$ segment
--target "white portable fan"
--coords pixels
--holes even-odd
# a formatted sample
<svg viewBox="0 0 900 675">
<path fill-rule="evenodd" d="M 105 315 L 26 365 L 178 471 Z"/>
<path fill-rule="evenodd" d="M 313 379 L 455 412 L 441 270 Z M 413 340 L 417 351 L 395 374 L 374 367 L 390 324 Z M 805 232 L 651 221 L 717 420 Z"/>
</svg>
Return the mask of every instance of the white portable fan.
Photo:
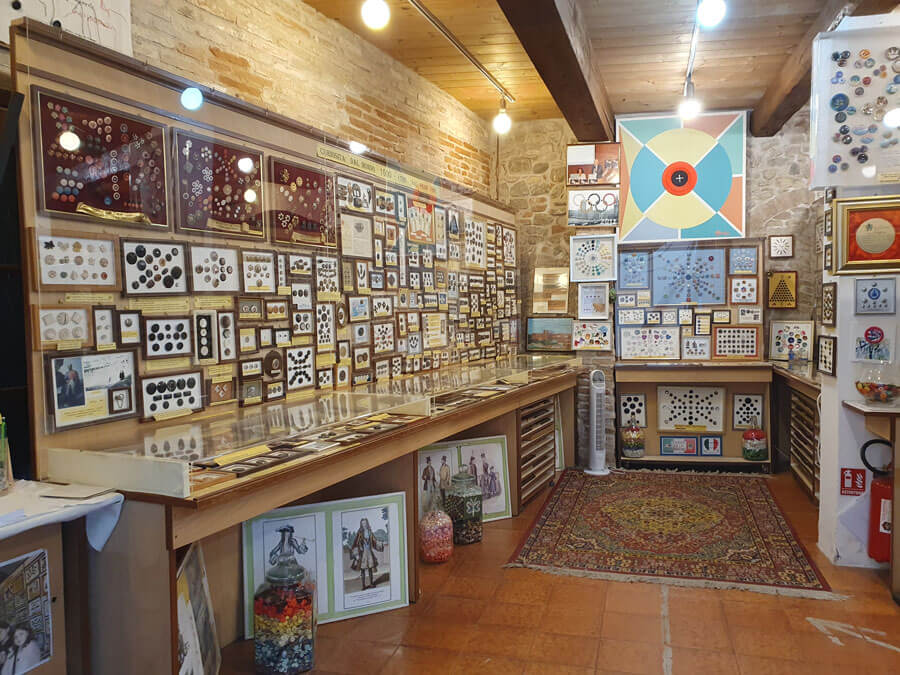
<svg viewBox="0 0 900 675">
<path fill-rule="evenodd" d="M 607 469 L 606 456 L 605 402 L 606 392 L 606 384 L 604 372 L 596 368 L 590 375 L 590 415 L 589 438 L 590 442 L 589 457 L 589 465 L 585 472 L 589 475 L 607 475 L 611 472 Z"/>
</svg>

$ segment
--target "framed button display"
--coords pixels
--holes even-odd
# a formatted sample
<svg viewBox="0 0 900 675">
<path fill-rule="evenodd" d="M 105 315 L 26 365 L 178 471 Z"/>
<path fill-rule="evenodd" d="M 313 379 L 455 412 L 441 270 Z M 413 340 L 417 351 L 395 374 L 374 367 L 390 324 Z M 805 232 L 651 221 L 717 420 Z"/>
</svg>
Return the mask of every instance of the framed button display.
<svg viewBox="0 0 900 675">
<path fill-rule="evenodd" d="M 271 157 L 268 163 L 274 203 L 270 215 L 270 225 L 273 234 L 272 238 L 275 243 L 337 246 L 334 199 L 334 179 L 331 175 L 278 158 Z"/>
<path fill-rule="evenodd" d="M 170 317 L 145 317 L 143 319 L 143 353 L 145 359 L 155 359 L 189 355 L 193 354 L 193 338 L 192 319 L 186 316 Z"/>
<path fill-rule="evenodd" d="M 188 293 L 188 282 L 186 248 L 184 243 L 168 241 L 121 240 L 123 276 L 123 294 L 127 296 L 132 295 L 156 296 L 165 295 L 184 295 Z"/>
<path fill-rule="evenodd" d="M 208 138 L 183 131 L 176 131 L 178 209 L 177 228 L 184 230 L 221 233 L 230 237 L 265 239 L 263 213 L 264 195 L 261 153 L 238 145 Z"/>
<path fill-rule="evenodd" d="M 37 233 L 35 241 L 36 245 L 35 258 L 37 262 L 37 273 L 34 278 L 37 286 L 45 290 L 111 290 L 119 288 L 119 259 L 116 253 L 119 241 L 116 237 L 60 231 L 49 233 Z"/>
<path fill-rule="evenodd" d="M 166 127 L 113 109 L 44 90 L 35 88 L 39 118 L 36 126 L 38 151 L 36 155 L 40 209 L 46 213 L 150 228 L 169 229 L 167 188 Z"/>
<path fill-rule="evenodd" d="M 234 248 L 201 246 L 192 245 L 189 250 L 192 287 L 194 293 L 237 293 L 240 289 L 240 282 L 239 250 Z"/>
<path fill-rule="evenodd" d="M 156 377 L 148 377 L 140 379 L 141 407 L 144 419 L 148 419 L 172 416 L 178 413 L 195 411 L 202 409 L 202 383 L 203 383 L 201 371 L 194 371 Z"/>
</svg>

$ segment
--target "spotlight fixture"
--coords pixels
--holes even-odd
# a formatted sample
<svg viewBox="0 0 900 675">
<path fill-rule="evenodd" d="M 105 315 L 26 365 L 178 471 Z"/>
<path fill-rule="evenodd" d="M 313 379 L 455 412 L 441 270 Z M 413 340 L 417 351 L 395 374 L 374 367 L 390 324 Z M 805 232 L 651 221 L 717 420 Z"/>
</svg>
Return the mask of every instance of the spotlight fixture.
<svg viewBox="0 0 900 675">
<path fill-rule="evenodd" d="M 183 90 L 180 99 L 181 105 L 186 109 L 191 111 L 199 109 L 203 103 L 203 93 L 196 87 L 188 87 Z"/>
<path fill-rule="evenodd" d="M 367 0 L 362 4 L 361 13 L 363 21 L 367 27 L 373 30 L 381 30 L 387 25 L 390 19 L 390 8 L 385 0 Z"/>
<path fill-rule="evenodd" d="M 883 121 L 884 125 L 890 128 L 896 128 L 900 127 L 900 107 L 896 107 L 886 112 Z"/>
<path fill-rule="evenodd" d="M 237 163 L 237 166 L 240 171 L 244 173 L 249 173 L 253 171 L 254 165 L 252 158 L 246 156 L 240 158 Z"/>
<path fill-rule="evenodd" d="M 701 26 L 705 28 L 712 28 L 719 24 L 723 19 L 727 10 L 726 4 L 724 0 L 700 0 L 697 10 L 697 18 Z"/>
<path fill-rule="evenodd" d="M 69 152 L 74 152 L 80 147 L 81 143 L 80 139 L 77 134 L 71 131 L 64 131 L 59 136 L 58 141 L 60 146 L 65 150 Z"/>
<path fill-rule="evenodd" d="M 352 153 L 359 155 L 361 155 L 368 151 L 368 147 L 364 144 L 360 142 L 356 141 L 349 141 L 349 148 Z"/>
<path fill-rule="evenodd" d="M 685 81 L 684 96 L 679 105 L 678 110 L 680 117 L 684 120 L 689 120 L 695 118 L 702 111 L 702 103 L 696 98 L 693 81 L 689 78 Z"/>
<path fill-rule="evenodd" d="M 497 134 L 503 135 L 509 132 L 512 125 L 512 121 L 506 111 L 506 100 L 504 97 L 501 101 L 500 112 L 493 118 L 493 127 Z"/>
<path fill-rule="evenodd" d="M 257 194 L 255 190 L 251 189 L 247 189 L 244 193 L 244 200 L 249 203 L 254 203 L 257 199 Z"/>
</svg>

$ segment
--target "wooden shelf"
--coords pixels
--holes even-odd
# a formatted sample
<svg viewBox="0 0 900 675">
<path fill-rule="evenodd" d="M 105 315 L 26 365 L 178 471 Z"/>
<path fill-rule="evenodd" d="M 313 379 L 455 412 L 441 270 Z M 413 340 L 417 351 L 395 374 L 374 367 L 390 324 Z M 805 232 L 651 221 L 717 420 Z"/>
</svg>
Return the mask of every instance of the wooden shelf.
<svg viewBox="0 0 900 675">
<path fill-rule="evenodd" d="M 615 367 L 617 383 L 678 383 L 683 382 L 688 383 L 701 382 L 705 385 L 712 383 L 745 382 L 772 382 L 772 363 L 766 362 L 632 362 L 617 361 Z"/>
<path fill-rule="evenodd" d="M 692 456 L 682 456 L 676 455 L 670 456 L 652 455 L 639 458 L 632 458 L 622 457 L 621 462 L 644 463 L 683 463 L 738 464 L 757 466 L 768 465 L 771 459 L 759 461 L 747 460 L 742 457 Z"/>
</svg>

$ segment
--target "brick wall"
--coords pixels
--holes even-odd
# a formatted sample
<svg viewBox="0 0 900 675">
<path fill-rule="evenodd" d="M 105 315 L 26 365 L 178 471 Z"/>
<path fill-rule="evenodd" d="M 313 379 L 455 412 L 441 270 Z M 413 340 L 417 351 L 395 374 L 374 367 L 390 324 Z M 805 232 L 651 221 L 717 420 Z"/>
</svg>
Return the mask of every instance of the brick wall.
<svg viewBox="0 0 900 675">
<path fill-rule="evenodd" d="M 747 224 L 749 237 L 766 237 L 772 234 L 794 234 L 795 257 L 790 259 L 766 260 L 766 268 L 772 270 L 797 270 L 799 274 L 798 308 L 794 310 L 766 310 L 766 319 L 809 319 L 819 298 L 821 250 L 817 250 L 815 203 L 821 196 L 808 189 L 809 109 L 805 106 L 772 138 L 748 138 Z M 569 266 L 569 237 L 575 230 L 567 226 L 567 200 L 565 186 L 565 146 L 576 140 L 564 119 L 556 119 L 514 124 L 512 131 L 500 141 L 499 172 L 499 198 L 517 210 L 519 227 L 521 296 L 523 300 L 523 316 L 530 314 L 533 271 L 535 267 Z M 576 426 L 578 453 L 583 457 L 587 451 L 588 369 L 601 368 L 611 383 L 614 358 L 607 354 L 580 352 L 579 357 L 587 372 L 579 379 Z M 614 393 L 612 389 L 607 399 L 607 454 L 611 465 L 615 440 Z M 574 283 L 570 289 L 569 312 L 573 317 L 578 310 Z M 524 324 L 521 341 L 524 349 Z"/>
<path fill-rule="evenodd" d="M 444 177 L 489 196 L 494 196 L 494 142 L 490 125 L 449 95 L 347 29 L 300 1 L 260 0 L 250 3 L 239 0 L 142 0 L 132 5 L 134 56 L 139 59 L 349 140 L 356 140 L 388 158 Z"/>
</svg>

